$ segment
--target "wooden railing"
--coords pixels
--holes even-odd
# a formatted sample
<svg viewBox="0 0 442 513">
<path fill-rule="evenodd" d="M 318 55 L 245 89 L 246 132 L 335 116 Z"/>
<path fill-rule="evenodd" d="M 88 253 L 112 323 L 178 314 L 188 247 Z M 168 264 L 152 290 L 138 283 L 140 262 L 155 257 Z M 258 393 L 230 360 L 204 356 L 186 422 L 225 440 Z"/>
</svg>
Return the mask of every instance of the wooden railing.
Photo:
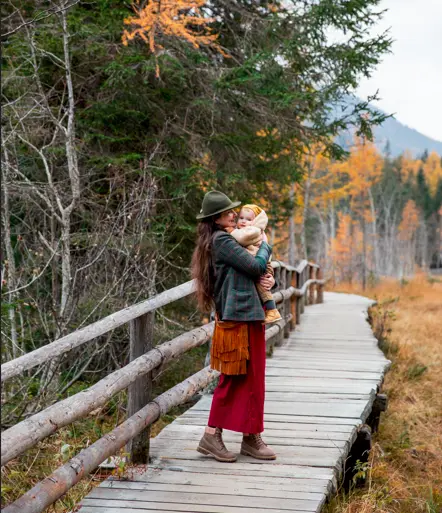
<svg viewBox="0 0 442 513">
<path fill-rule="evenodd" d="M 162 293 L 150 299 L 117 312 L 101 320 L 1 366 L 1 380 L 5 381 L 49 360 L 56 358 L 126 323 L 130 324 L 130 361 L 126 366 L 110 374 L 89 388 L 54 404 L 3 432 L 1 438 L 1 465 L 4 465 L 59 429 L 85 416 L 92 411 L 106 404 L 110 398 L 124 389 L 128 389 L 127 420 L 85 449 L 10 505 L 4 509 L 5 513 L 39 513 L 52 503 L 109 457 L 126 445 L 132 463 L 147 463 L 149 454 L 150 425 L 172 408 L 185 402 L 217 377 L 219 373 L 207 367 L 155 398 L 151 397 L 153 372 L 191 349 L 207 342 L 212 335 L 214 326 L 212 322 L 181 335 L 169 341 L 153 347 L 154 310 L 194 293 L 194 283 L 190 281 Z M 266 340 L 269 351 L 273 345 L 280 345 L 300 321 L 305 305 L 322 302 L 324 283 L 320 266 L 302 260 L 296 268 L 280 262 L 273 262 L 276 284 L 273 294 L 283 319 L 266 330 Z"/>
</svg>

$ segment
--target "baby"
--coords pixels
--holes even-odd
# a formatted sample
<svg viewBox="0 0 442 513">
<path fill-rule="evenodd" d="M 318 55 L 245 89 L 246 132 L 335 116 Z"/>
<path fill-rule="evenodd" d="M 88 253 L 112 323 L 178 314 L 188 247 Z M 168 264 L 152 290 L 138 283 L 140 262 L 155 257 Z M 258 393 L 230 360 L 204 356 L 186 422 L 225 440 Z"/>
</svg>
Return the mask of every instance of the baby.
<svg viewBox="0 0 442 513">
<path fill-rule="evenodd" d="M 268 218 L 264 210 L 257 205 L 249 204 L 243 206 L 239 213 L 236 229 L 230 229 L 229 233 L 234 237 L 237 242 L 243 246 L 254 256 L 257 254 L 262 236 L 267 226 Z M 257 282 L 256 286 L 261 300 L 266 309 L 265 320 L 265 324 L 273 323 L 281 319 L 271 292 L 267 290 Z M 274 275 L 273 268 L 269 262 L 267 265 L 267 272 Z"/>
</svg>

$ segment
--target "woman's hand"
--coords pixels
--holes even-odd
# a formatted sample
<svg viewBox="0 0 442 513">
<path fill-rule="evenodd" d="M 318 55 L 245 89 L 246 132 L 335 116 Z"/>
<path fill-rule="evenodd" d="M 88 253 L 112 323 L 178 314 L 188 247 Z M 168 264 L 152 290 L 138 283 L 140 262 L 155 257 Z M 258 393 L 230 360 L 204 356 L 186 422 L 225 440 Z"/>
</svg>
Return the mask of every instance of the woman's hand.
<svg viewBox="0 0 442 513">
<path fill-rule="evenodd" d="M 269 290 L 274 286 L 275 282 L 275 278 L 269 273 L 262 276 L 261 277 L 259 281 L 260 284 L 267 290 Z"/>
<path fill-rule="evenodd" d="M 268 243 L 268 238 L 264 230 L 262 234 L 262 240 L 267 243 Z"/>
</svg>

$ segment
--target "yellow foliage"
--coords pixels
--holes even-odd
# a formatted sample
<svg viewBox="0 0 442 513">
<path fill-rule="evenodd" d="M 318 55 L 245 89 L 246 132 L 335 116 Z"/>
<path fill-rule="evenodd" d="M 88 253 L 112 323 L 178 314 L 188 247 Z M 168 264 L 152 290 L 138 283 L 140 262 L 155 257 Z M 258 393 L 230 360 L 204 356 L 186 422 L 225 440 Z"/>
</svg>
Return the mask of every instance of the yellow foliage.
<svg viewBox="0 0 442 513">
<path fill-rule="evenodd" d="M 419 159 L 413 159 L 410 153 L 405 153 L 402 159 L 401 173 L 404 179 L 407 179 L 410 175 L 414 177 L 416 176 L 420 169 L 422 169 L 427 183 L 429 184 L 430 193 L 434 195 L 435 194 L 438 182 L 442 179 L 442 172 L 441 157 L 435 152 L 431 152 L 425 162 Z"/>
<path fill-rule="evenodd" d="M 355 140 L 355 144 L 351 150 L 349 159 L 342 163 L 336 165 L 336 172 L 345 175 L 347 179 L 347 183 L 346 187 L 349 195 L 356 198 L 366 195 L 367 190 L 375 185 L 381 178 L 382 174 L 383 160 L 373 143 L 366 141 L 362 141 L 360 138 Z"/>
<path fill-rule="evenodd" d="M 433 152 L 429 156 L 423 166 L 424 175 L 429 186 L 430 193 L 434 195 L 436 191 L 438 182 L 442 179 L 442 174 L 441 157 L 437 153 Z"/>
</svg>

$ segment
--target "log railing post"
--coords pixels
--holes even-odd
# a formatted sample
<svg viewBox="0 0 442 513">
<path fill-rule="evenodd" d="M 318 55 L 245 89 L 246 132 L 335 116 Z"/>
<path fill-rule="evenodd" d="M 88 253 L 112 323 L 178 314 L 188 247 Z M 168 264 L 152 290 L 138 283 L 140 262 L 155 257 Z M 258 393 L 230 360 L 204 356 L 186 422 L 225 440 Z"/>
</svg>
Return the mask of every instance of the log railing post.
<svg viewBox="0 0 442 513">
<path fill-rule="evenodd" d="M 274 292 L 277 292 L 281 290 L 280 275 L 281 267 L 279 266 L 274 269 L 274 276 L 276 284 L 276 286 L 274 290 Z"/>
<path fill-rule="evenodd" d="M 306 291 L 304 295 L 304 306 L 308 306 L 310 304 L 309 299 L 309 294 L 310 286 L 308 286 Z M 304 270 L 304 284 L 309 278 L 309 272 L 310 266 L 308 263 Z"/>
<path fill-rule="evenodd" d="M 285 266 L 281 265 L 278 269 L 279 273 L 279 290 L 282 291 L 286 289 L 286 270 Z M 281 329 L 276 337 L 275 346 L 281 346 L 283 342 L 284 334 L 283 329 L 279 328 Z M 286 316 L 285 300 L 283 300 L 280 307 L 280 313 L 284 320 Z"/>
<path fill-rule="evenodd" d="M 305 279 L 305 272 L 306 268 L 304 268 L 300 274 L 300 283 L 299 288 L 302 288 L 306 280 Z M 300 313 L 303 314 L 305 309 L 305 293 L 300 299 Z"/>
<path fill-rule="evenodd" d="M 285 326 L 284 327 L 284 338 L 289 338 L 291 327 L 291 323 L 287 322 L 287 318 L 290 314 L 291 312 L 291 303 L 290 298 L 284 300 L 284 314 L 286 322 Z M 291 276 L 292 272 L 287 269 L 285 271 L 285 289 L 289 288 L 291 284 Z"/>
<path fill-rule="evenodd" d="M 319 303 L 323 303 L 323 297 L 324 285 L 322 284 L 318 284 L 317 287 L 317 293 L 316 302 Z M 323 278 L 323 271 L 321 267 L 319 267 L 317 271 L 317 278 L 318 280 L 322 280 Z"/>
<path fill-rule="evenodd" d="M 309 304 L 312 305 L 315 303 L 315 291 L 316 287 L 315 284 L 313 284 L 309 286 Z M 316 276 L 316 267 L 312 266 L 309 266 L 309 279 L 310 279 L 314 280 Z"/>
<path fill-rule="evenodd" d="M 290 299 L 290 309 L 292 317 L 290 323 L 290 329 L 293 330 L 296 328 L 297 320 L 297 309 L 298 297 L 294 294 L 293 294 Z M 295 270 L 292 270 L 290 274 L 290 285 L 295 288 L 297 287 L 297 274 Z"/>
<path fill-rule="evenodd" d="M 130 362 L 151 350 L 153 346 L 154 325 L 155 311 L 144 314 L 130 322 Z M 132 384 L 128 388 L 127 418 L 131 417 L 141 409 L 145 407 L 152 398 L 152 373 L 151 372 L 139 378 Z M 147 427 L 128 443 L 126 447 L 126 452 L 130 454 L 130 461 L 134 464 L 144 464 L 148 463 L 150 438 L 150 427 Z"/>
<path fill-rule="evenodd" d="M 296 324 L 300 324 L 300 320 L 302 311 L 302 297 L 297 297 L 296 304 Z M 296 288 L 300 289 L 302 286 L 302 273 L 295 271 L 296 279 Z"/>
</svg>

